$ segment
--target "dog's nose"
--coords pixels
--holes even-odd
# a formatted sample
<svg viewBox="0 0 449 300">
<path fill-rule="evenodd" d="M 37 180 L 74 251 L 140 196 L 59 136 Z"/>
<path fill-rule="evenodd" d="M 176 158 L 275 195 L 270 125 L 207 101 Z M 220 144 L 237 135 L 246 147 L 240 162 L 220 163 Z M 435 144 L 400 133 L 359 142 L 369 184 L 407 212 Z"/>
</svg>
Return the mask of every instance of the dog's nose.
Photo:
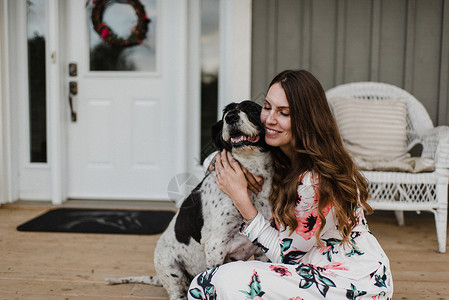
<svg viewBox="0 0 449 300">
<path fill-rule="evenodd" d="M 239 120 L 239 116 L 238 111 L 232 111 L 228 113 L 225 118 L 226 123 L 230 124 L 234 124 L 235 123 Z"/>
</svg>

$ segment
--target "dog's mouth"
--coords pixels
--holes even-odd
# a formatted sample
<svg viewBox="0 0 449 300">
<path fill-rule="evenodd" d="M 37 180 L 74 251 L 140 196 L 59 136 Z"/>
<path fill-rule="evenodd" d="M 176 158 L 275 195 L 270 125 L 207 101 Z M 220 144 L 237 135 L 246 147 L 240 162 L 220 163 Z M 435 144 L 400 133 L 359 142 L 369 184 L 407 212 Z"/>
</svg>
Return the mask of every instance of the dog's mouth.
<svg viewBox="0 0 449 300">
<path fill-rule="evenodd" d="M 236 148 L 246 146 L 250 146 L 255 144 L 259 141 L 260 137 L 259 135 L 255 136 L 249 136 L 239 132 L 240 133 L 235 133 L 231 135 L 230 142 L 233 148 Z"/>
</svg>

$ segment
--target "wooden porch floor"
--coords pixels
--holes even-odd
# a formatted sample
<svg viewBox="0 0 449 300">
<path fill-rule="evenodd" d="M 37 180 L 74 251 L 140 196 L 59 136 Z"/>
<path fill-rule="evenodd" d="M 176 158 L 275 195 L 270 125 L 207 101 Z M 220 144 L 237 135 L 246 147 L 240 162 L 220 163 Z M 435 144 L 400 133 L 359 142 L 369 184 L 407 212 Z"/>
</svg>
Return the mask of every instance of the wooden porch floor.
<svg viewBox="0 0 449 300">
<path fill-rule="evenodd" d="M 27 206 L 7 205 L 0 208 L 0 299 L 49 299 L 138 299 L 167 300 L 167 294 L 163 288 L 137 284 L 108 286 L 103 283 L 104 277 L 118 277 L 130 275 L 143 275 L 155 273 L 152 261 L 153 252 L 158 236 L 116 235 L 94 234 L 34 233 L 16 231 L 16 226 L 46 211 L 44 206 Z M 368 217 L 370 228 L 380 242 L 389 257 L 391 262 L 395 288 L 394 299 L 449 299 L 449 253 L 441 254 L 436 252 L 437 244 L 433 215 L 424 213 L 420 215 L 413 213 L 406 214 L 406 226 L 398 227 L 395 222 L 394 214 L 390 212 L 379 212 Z"/>
</svg>

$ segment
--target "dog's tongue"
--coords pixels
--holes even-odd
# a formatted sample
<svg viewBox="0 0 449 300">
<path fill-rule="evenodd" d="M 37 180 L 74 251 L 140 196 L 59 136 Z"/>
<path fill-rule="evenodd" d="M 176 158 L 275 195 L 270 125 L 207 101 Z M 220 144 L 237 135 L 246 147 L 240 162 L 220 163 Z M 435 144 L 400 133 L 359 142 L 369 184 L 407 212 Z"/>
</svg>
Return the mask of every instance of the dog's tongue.
<svg viewBox="0 0 449 300">
<path fill-rule="evenodd" d="M 254 136 L 256 137 L 249 137 L 248 140 L 249 141 L 252 143 L 256 143 L 258 141 L 260 137 L 258 136 Z"/>
</svg>

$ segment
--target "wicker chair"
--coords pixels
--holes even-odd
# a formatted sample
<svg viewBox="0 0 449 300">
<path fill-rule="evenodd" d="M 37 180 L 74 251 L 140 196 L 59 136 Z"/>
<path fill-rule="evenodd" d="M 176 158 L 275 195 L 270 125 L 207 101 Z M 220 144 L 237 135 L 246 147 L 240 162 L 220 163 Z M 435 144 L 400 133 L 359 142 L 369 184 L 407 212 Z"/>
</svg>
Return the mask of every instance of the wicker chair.
<svg viewBox="0 0 449 300">
<path fill-rule="evenodd" d="M 329 100 L 335 97 L 367 99 L 406 99 L 407 111 L 407 144 L 409 150 L 419 143 L 423 146 L 421 157 L 431 158 L 435 160 L 435 171 L 423 173 L 390 172 L 380 171 L 362 171 L 369 183 L 370 198 L 369 202 L 373 209 L 395 211 L 399 225 L 404 225 L 404 218 L 403 211 L 429 211 L 434 213 L 435 218 L 439 252 L 446 253 L 446 247 L 447 218 L 449 167 L 449 126 L 434 126 L 424 106 L 413 96 L 404 90 L 392 85 L 372 82 L 357 82 L 337 86 L 325 92 Z"/>
</svg>

